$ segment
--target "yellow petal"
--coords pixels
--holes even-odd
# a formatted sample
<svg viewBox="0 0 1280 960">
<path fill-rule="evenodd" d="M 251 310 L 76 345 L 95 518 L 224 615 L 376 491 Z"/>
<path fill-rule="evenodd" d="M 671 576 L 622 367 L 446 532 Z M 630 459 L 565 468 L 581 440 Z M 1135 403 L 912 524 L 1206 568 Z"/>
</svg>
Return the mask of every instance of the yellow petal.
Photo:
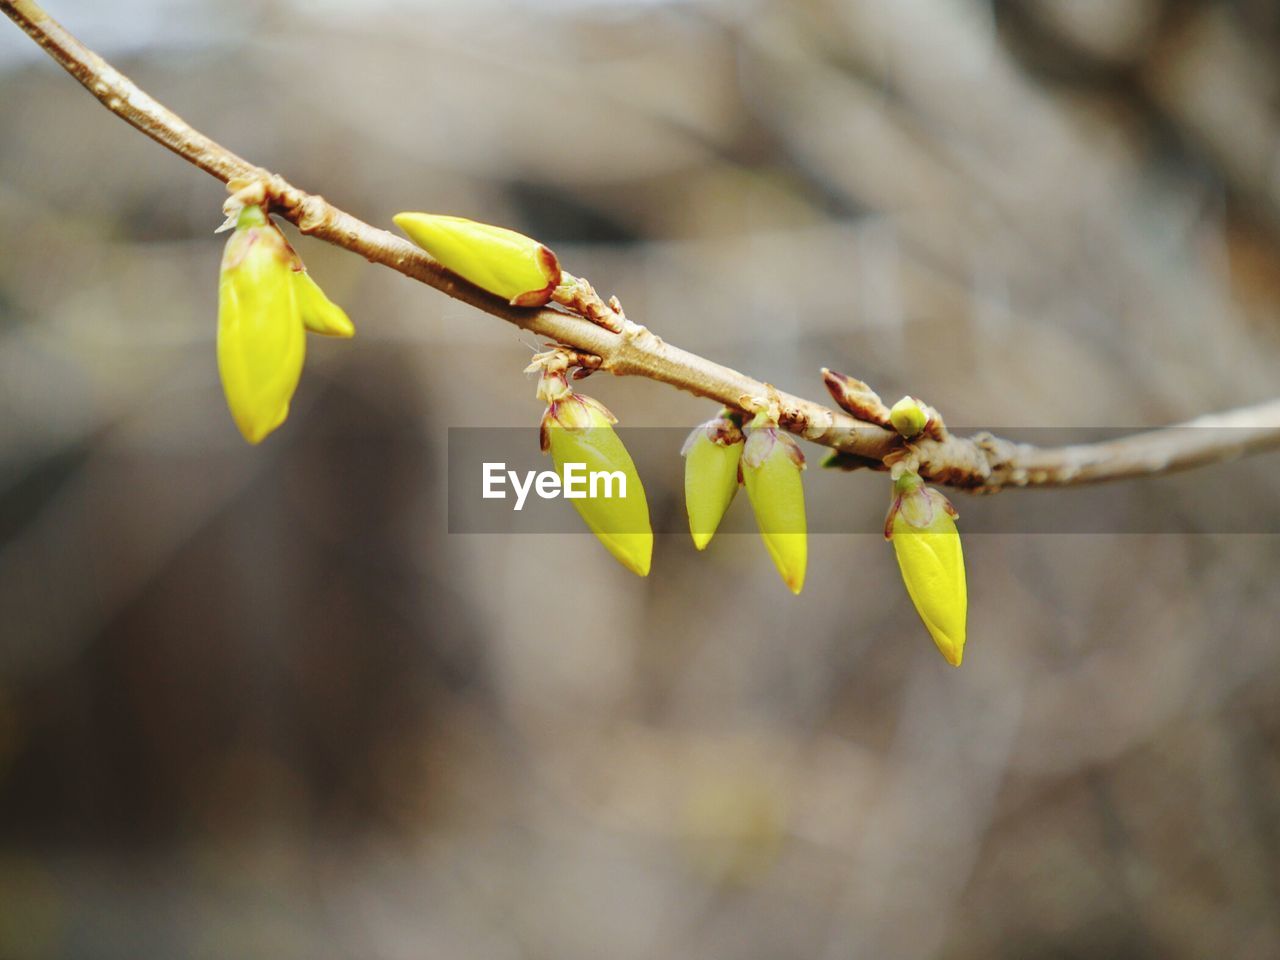
<svg viewBox="0 0 1280 960">
<path fill-rule="evenodd" d="M 421 247 L 448 269 L 474 284 L 519 306 L 540 306 L 547 303 L 561 279 L 561 269 L 554 253 L 537 241 L 511 230 L 458 217 L 407 212 L 395 215 L 394 221 L 414 243 Z"/>
<path fill-rule="evenodd" d="M 916 609 L 942 655 L 953 666 L 960 666 L 966 640 L 967 590 L 962 548 L 954 520 L 939 505 L 933 512 L 931 522 L 924 528 L 913 526 L 901 510 L 892 521 L 892 542 L 905 585 Z"/>
<path fill-rule="evenodd" d="M 284 421 L 303 366 L 305 339 L 297 303 L 294 278 L 286 243 L 273 224 L 239 227 L 227 244 L 219 285 L 218 364 L 227 404 L 238 427 L 248 443 L 258 444 Z M 242 222 L 254 222 L 242 214 Z"/>
<path fill-rule="evenodd" d="M 703 550 L 710 542 L 738 489 L 739 462 L 743 447 L 740 432 L 736 442 L 721 443 L 712 437 L 708 429 L 716 423 L 712 422 L 695 428 L 684 448 L 685 464 L 685 495 L 691 535 L 697 550 Z"/>
<path fill-rule="evenodd" d="M 586 473 L 621 473 L 625 480 L 626 497 L 617 496 L 621 485 L 614 480 L 611 497 L 604 497 L 604 484 L 598 485 L 597 496 L 570 500 L 589 528 L 616 559 L 639 576 L 647 576 L 650 570 L 653 540 L 645 492 L 632 459 L 613 428 L 607 414 L 589 399 L 573 395 L 555 405 L 574 405 L 575 415 L 586 413 L 590 426 L 572 428 L 561 425 L 554 414 L 544 419 L 544 434 L 557 471 L 564 478 L 565 463 L 582 463 Z"/>
<path fill-rule="evenodd" d="M 323 335 L 342 338 L 352 338 L 355 332 L 354 325 L 344 311 L 330 300 L 320 287 L 311 277 L 306 268 L 294 270 L 295 293 L 302 321 L 305 327 L 312 332 Z"/>
<path fill-rule="evenodd" d="M 803 588 L 807 562 L 807 530 L 804 497 L 799 452 L 789 439 L 766 429 L 754 431 L 748 440 L 742 458 L 742 475 L 756 518 L 762 539 L 782 579 L 793 593 L 799 594 Z"/>
</svg>

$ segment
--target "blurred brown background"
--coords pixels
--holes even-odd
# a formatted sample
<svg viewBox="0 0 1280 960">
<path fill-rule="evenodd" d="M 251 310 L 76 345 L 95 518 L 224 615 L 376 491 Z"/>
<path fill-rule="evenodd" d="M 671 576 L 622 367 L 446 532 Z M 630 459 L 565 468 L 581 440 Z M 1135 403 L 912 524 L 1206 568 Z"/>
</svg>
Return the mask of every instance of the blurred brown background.
<svg viewBox="0 0 1280 960">
<path fill-rule="evenodd" d="M 814 536 L 804 597 L 788 596 L 753 536 L 725 537 L 697 556 L 685 537 L 659 537 L 652 577 L 637 581 L 585 536 L 459 536 L 445 532 L 446 427 L 536 425 L 527 336 L 356 257 L 302 239 L 299 252 L 360 330 L 351 344 L 313 340 L 291 421 L 259 450 L 243 445 L 221 400 L 214 355 L 220 184 L 128 130 L 5 21 L 0 36 L 0 957 L 526 958 L 1280 957 L 1280 543 L 1273 535 L 980 536 L 969 539 L 970 647 L 962 671 L 947 668 L 914 617 L 887 547 L 876 536 Z M 404 208 L 461 214 L 525 229 L 669 340 L 817 398 L 824 363 L 869 380 L 887 397 L 918 391 L 960 425 L 1143 426 L 1269 398 L 1280 391 L 1280 12 L 1272 2 L 894 0 L 273 3 L 49 1 L 50 10 L 159 99 L 229 147 L 377 224 Z M 631 425 L 692 425 L 711 405 L 652 384 L 593 377 L 588 388 Z M 815 490 L 845 485 L 882 509 L 882 477 L 809 471 Z M 1248 491 L 1222 485 L 1276 523 L 1275 455 Z"/>
</svg>

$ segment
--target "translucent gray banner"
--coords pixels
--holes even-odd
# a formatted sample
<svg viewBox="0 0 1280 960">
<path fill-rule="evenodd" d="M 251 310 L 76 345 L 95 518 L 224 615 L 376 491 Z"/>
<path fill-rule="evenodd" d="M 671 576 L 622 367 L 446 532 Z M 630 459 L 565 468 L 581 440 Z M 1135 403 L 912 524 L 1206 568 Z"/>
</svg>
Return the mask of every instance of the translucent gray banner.
<svg viewBox="0 0 1280 960">
<path fill-rule="evenodd" d="M 1067 488 L 1006 491 L 989 496 L 947 491 L 960 513 L 959 525 L 963 533 L 1101 534 L 1106 533 L 1280 533 L 1280 453 L 1276 452 L 1168 475 Z M 543 500 L 532 486 L 518 511 L 515 485 L 526 483 L 530 474 L 553 470 L 551 457 L 540 452 L 538 427 L 448 429 L 449 532 L 501 534 L 585 532 L 572 503 L 561 496 Z M 868 470 L 845 472 L 820 467 L 828 451 L 810 444 L 801 444 L 809 461 L 804 480 L 810 534 L 881 533 L 891 490 L 887 474 Z M 618 432 L 635 463 L 648 498 L 652 527 L 656 533 L 688 533 L 684 504 L 684 463 L 680 452 L 689 428 L 619 428 Z M 1131 434 L 1135 429 L 1029 429 L 987 428 L 1008 439 L 1045 446 L 1099 442 Z M 745 492 L 740 491 L 719 529 L 727 533 L 754 533 L 754 519 Z M 500 468 L 488 467 L 490 494 L 502 491 L 507 495 L 485 497 L 486 464 L 501 465 L 501 473 L 516 472 L 518 480 L 493 481 Z"/>
</svg>

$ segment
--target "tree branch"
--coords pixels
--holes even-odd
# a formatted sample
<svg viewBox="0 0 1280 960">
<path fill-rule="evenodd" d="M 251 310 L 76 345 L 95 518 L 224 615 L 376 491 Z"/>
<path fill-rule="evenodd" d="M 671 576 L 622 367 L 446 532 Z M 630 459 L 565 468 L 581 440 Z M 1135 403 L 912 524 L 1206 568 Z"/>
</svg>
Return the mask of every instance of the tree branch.
<svg viewBox="0 0 1280 960">
<path fill-rule="evenodd" d="M 626 320 L 620 333 L 611 332 L 584 317 L 563 310 L 517 308 L 458 278 L 420 249 L 345 212 L 253 164 L 200 133 L 137 86 L 58 24 L 34 0 L 0 0 L 0 8 L 110 111 L 184 159 L 222 181 L 257 178 L 267 182 L 274 212 L 294 223 L 301 232 L 364 256 L 525 330 L 600 358 L 599 368 L 621 376 L 642 376 L 733 407 L 766 395 L 766 383 L 667 343 L 643 326 Z M 1059 486 L 1162 473 L 1230 459 L 1280 445 L 1280 400 L 1198 420 L 1174 428 L 1156 430 L 1105 443 L 1049 448 L 1018 444 L 987 435 L 965 438 L 947 434 L 910 444 L 921 474 L 939 484 L 990 491 L 1009 486 Z M 781 424 L 789 430 L 817 443 L 875 464 L 904 450 L 904 442 L 891 430 L 797 396 L 781 393 Z"/>
</svg>

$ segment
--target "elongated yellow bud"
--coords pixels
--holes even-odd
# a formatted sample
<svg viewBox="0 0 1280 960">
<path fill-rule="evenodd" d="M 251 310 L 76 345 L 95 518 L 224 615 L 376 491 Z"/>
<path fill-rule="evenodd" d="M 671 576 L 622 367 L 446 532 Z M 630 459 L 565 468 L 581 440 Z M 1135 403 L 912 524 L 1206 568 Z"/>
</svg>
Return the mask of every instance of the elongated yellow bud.
<svg viewBox="0 0 1280 960">
<path fill-rule="evenodd" d="M 966 639 L 967 591 L 963 554 L 953 508 L 943 495 L 924 485 L 918 474 L 906 472 L 895 480 L 895 496 L 886 519 L 885 535 L 892 542 L 905 585 L 916 609 L 942 655 L 954 667 L 961 665 Z"/>
<path fill-rule="evenodd" d="M 739 486 L 739 463 L 745 439 L 738 423 L 727 414 L 722 415 L 695 428 L 688 437 L 682 450 L 685 461 L 685 494 L 691 534 L 696 548 L 701 551 L 709 544 Z"/>
<path fill-rule="evenodd" d="M 774 425 L 754 428 L 745 444 L 741 460 L 742 477 L 753 508 L 762 539 L 782 579 L 793 593 L 799 594 L 803 587 L 807 561 L 807 530 L 801 473 L 805 458 L 793 439 Z"/>
<path fill-rule="evenodd" d="M 291 247 L 259 206 L 246 206 L 239 214 L 237 225 L 225 248 L 220 275 L 217 349 L 219 369 L 228 406 L 241 433 L 250 444 L 257 444 L 284 421 L 302 370 L 305 348 L 305 336 L 299 308 Z"/>
<path fill-rule="evenodd" d="M 414 243 L 421 247 L 448 269 L 474 284 L 519 306 L 543 306 L 549 301 L 562 276 L 558 259 L 552 251 L 537 241 L 511 230 L 458 217 L 412 212 L 396 214 L 394 221 Z"/>
<path fill-rule="evenodd" d="M 301 319 L 306 329 L 317 334 L 341 338 L 352 338 L 355 333 L 354 325 L 343 309 L 331 301 L 298 260 L 294 269 L 295 295 L 298 301 Z"/>
<path fill-rule="evenodd" d="M 570 498 L 575 508 L 591 530 L 616 559 L 639 576 L 647 576 L 650 570 L 653 541 L 646 495 L 632 459 L 612 426 L 617 421 L 601 403 L 573 392 L 562 373 L 545 377 L 539 394 L 549 401 L 541 423 L 541 444 L 544 451 L 549 451 L 568 495 L 569 483 L 565 465 L 575 464 L 579 481 L 588 477 L 586 496 Z"/>
</svg>

